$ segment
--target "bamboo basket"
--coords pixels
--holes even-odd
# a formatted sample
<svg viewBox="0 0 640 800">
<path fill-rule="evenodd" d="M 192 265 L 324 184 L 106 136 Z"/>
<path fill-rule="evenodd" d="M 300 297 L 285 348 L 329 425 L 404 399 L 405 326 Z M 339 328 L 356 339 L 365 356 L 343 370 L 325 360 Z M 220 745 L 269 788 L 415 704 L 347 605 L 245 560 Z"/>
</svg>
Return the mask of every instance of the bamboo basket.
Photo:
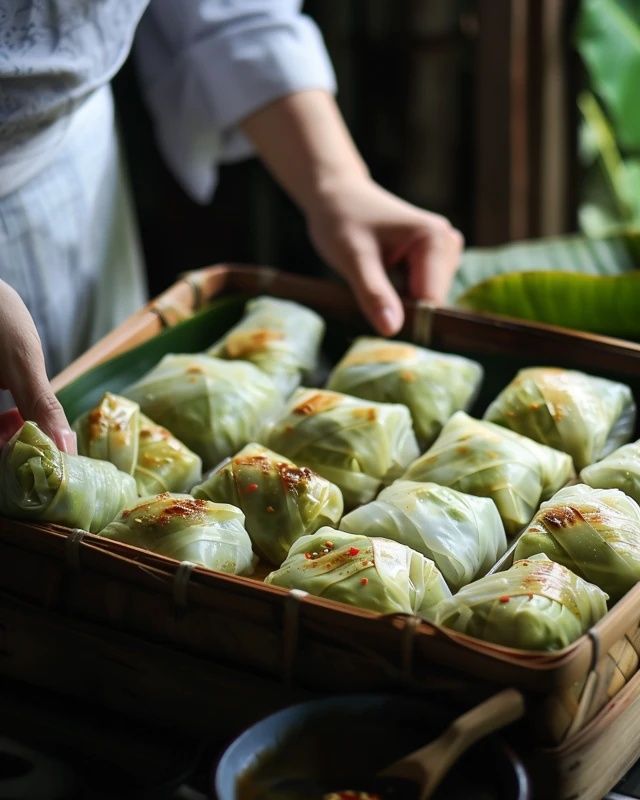
<svg viewBox="0 0 640 800">
<path fill-rule="evenodd" d="M 467 704 L 504 686 L 518 687 L 527 696 L 527 716 L 514 735 L 523 738 L 541 798 L 598 800 L 640 755 L 640 584 L 586 634 L 561 652 L 537 653 L 509 649 L 438 628 L 409 615 L 385 616 L 262 583 L 258 580 L 216 573 L 62 526 L 33 524 L 0 519 L 0 673 L 96 701 L 130 714 L 226 736 L 273 710 L 318 692 L 393 690 L 424 694 L 447 693 L 455 703 Z M 56 378 L 53 385 L 72 418 L 99 399 L 105 380 L 114 392 L 148 369 L 163 353 L 201 350 L 238 319 L 246 297 L 266 293 L 295 300 L 313 307 L 329 319 L 329 343 L 338 355 L 347 337 L 365 329 L 349 291 L 333 283 L 289 275 L 267 268 L 222 265 L 191 273 L 101 341 Z M 640 346 L 631 343 L 552 327 L 419 304 L 407 306 L 406 340 L 484 360 L 487 373 L 480 404 L 492 398 L 519 367 L 531 362 L 573 367 L 625 380 L 640 398 Z"/>
</svg>

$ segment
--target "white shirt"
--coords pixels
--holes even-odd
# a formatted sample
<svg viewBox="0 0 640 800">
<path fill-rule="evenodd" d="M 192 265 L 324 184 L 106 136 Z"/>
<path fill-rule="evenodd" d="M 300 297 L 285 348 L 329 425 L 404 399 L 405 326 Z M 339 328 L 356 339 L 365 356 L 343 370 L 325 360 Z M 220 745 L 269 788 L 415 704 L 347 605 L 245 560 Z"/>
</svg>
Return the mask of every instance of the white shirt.
<svg viewBox="0 0 640 800">
<path fill-rule="evenodd" d="M 333 71 L 315 23 L 300 13 L 300 0 L 77 0 L 4 0 L 0 5 L 0 195 L 12 190 L 53 161 L 74 113 L 93 91 L 108 83 L 125 59 L 145 8 L 137 35 L 136 52 L 144 95 L 154 118 L 158 141 L 170 168 L 191 196 L 201 202 L 209 200 L 216 185 L 216 163 L 248 156 L 252 149 L 236 127 L 242 118 L 282 95 L 308 88 L 336 89 Z"/>
</svg>

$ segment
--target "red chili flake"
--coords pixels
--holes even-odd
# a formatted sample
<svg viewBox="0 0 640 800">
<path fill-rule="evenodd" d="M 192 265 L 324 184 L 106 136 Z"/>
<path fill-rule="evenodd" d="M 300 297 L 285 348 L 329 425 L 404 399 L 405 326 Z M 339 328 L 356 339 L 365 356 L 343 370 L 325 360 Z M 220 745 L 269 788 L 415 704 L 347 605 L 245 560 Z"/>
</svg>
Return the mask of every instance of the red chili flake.
<svg viewBox="0 0 640 800">
<path fill-rule="evenodd" d="M 363 586 L 365 586 L 367 585 L 369 581 L 368 578 L 364 577 L 360 580 L 360 584 Z"/>
<path fill-rule="evenodd" d="M 348 553 L 350 556 L 354 556 L 358 555 L 360 551 L 358 548 L 352 547 L 351 547 L 348 552 Z"/>
<path fill-rule="evenodd" d="M 499 597 L 499 601 L 502 603 L 506 603 L 510 601 L 510 597 L 508 595 L 504 595 Z"/>
<path fill-rule="evenodd" d="M 310 552 L 306 552 L 304 555 L 305 559 L 311 560 L 313 557 L 312 553 Z"/>
<path fill-rule="evenodd" d="M 257 483 L 249 483 L 245 488 L 245 492 L 247 493 L 251 493 L 255 491 L 259 488 Z"/>
<path fill-rule="evenodd" d="M 275 510 L 273 506 L 270 505 L 266 507 L 266 511 L 269 513 L 273 513 Z"/>
</svg>

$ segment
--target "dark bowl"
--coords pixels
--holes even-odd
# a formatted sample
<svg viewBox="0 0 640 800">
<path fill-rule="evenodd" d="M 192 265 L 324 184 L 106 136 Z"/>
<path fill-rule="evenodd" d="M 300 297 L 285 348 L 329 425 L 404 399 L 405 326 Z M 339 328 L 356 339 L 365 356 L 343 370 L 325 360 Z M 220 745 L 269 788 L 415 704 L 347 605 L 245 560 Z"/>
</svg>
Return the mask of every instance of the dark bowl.
<svg viewBox="0 0 640 800">
<path fill-rule="evenodd" d="M 253 725 L 234 741 L 223 754 L 215 774 L 215 789 L 218 800 L 256 800 L 261 796 L 256 787 L 291 779 L 329 781 L 336 786 L 354 785 L 351 778 L 368 778 L 398 758 L 427 743 L 441 733 L 457 714 L 435 702 L 401 696 L 379 695 L 344 695 L 305 703 L 282 710 Z M 476 744 L 456 765 L 434 796 L 434 800 L 529 800 L 531 793 L 529 778 L 519 757 L 499 736 L 495 735 Z"/>
</svg>

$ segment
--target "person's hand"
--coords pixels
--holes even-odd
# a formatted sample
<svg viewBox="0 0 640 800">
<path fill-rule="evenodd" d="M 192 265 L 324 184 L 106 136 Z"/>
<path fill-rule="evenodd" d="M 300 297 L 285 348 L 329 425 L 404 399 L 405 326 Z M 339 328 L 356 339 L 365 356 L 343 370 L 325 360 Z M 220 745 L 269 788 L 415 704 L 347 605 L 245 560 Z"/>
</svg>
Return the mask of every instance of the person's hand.
<svg viewBox="0 0 640 800">
<path fill-rule="evenodd" d="M 392 335 L 398 332 L 403 322 L 402 304 L 387 275 L 387 269 L 405 263 L 408 267 L 408 292 L 411 297 L 441 303 L 445 298 L 462 253 L 463 237 L 443 217 L 418 208 L 389 193 L 373 181 L 350 136 L 333 97 L 322 89 L 296 92 L 278 99 L 244 119 L 240 125 L 272 173 L 305 214 L 311 238 L 322 257 L 349 282 L 363 311 L 380 334 Z"/>
<path fill-rule="evenodd" d="M 366 176 L 350 175 L 324 190 L 307 209 L 307 219 L 310 236 L 321 256 L 349 282 L 363 311 L 376 330 L 383 335 L 392 335 L 398 332 L 404 320 L 402 304 L 387 274 L 388 269 L 404 264 L 408 271 L 407 289 L 410 297 L 440 303 L 444 301 L 458 265 L 464 242 L 463 236 L 444 217 L 418 208 L 389 193 Z"/>
<path fill-rule="evenodd" d="M 72 453 L 76 453 L 76 437 L 70 428 L 62 408 L 52 390 L 47 377 L 41 343 L 33 321 L 25 305 L 17 293 L 6 282 L 0 281 L 0 389 L 8 389 L 12 394 L 18 408 L 0 415 L 0 448 L 22 424 L 23 419 L 33 420 L 52 438 L 60 449 Z"/>
</svg>

